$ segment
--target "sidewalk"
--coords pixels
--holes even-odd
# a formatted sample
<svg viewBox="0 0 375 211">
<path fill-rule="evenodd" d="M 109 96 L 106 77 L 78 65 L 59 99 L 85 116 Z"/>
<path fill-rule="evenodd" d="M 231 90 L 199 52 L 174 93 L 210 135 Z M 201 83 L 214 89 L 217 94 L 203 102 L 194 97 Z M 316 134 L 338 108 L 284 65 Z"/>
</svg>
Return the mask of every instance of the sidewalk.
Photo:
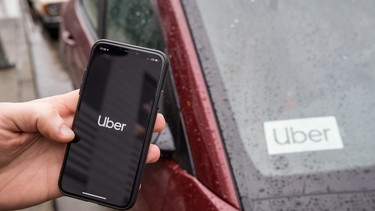
<svg viewBox="0 0 375 211">
<path fill-rule="evenodd" d="M 10 0 L 2 0 L 0 4 L 0 41 L 2 44 L 3 52 L 8 59 L 9 63 L 14 64 L 14 66 L 10 68 L 0 70 L 0 101 L 9 101 L 14 102 L 31 100 L 36 98 L 34 87 L 32 72 L 32 66 L 30 62 L 29 54 L 23 29 L 20 13 L 17 9 L 18 1 Z"/>
<path fill-rule="evenodd" d="M 3 53 L 5 54 L 11 64 L 15 64 L 12 68 L 0 69 L 0 102 L 8 101 L 9 102 L 16 102 L 32 100 L 36 98 L 33 76 L 32 65 L 29 53 L 29 49 L 26 40 L 21 14 L 19 8 L 19 1 L 9 0 L 0 0 L 0 42 L 2 42 Z M 54 210 L 52 202 L 48 202 L 41 205 L 30 208 L 22 211 L 52 211 Z"/>
<path fill-rule="evenodd" d="M 57 42 L 48 42 L 45 36 L 45 32 L 39 23 L 34 23 L 25 5 L 25 0 L 0 0 L 0 37 L 4 51 L 10 63 L 15 64 L 14 68 L 0 69 L 0 102 L 8 101 L 9 102 L 15 102 L 26 101 L 58 94 L 64 93 L 72 90 L 72 85 L 68 75 L 60 62 L 57 47 Z M 62 197 L 53 202 L 51 201 L 41 205 L 22 210 L 25 211 L 84 210 L 101 211 L 108 211 L 112 210 L 91 203 L 87 203 L 67 197 Z"/>
</svg>

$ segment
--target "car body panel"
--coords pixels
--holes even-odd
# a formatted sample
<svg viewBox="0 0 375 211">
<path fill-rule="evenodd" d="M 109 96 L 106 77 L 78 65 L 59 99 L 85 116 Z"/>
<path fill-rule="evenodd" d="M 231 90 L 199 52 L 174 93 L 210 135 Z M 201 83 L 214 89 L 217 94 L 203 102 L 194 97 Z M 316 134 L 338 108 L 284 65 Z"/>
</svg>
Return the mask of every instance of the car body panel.
<svg viewBox="0 0 375 211">
<path fill-rule="evenodd" d="M 60 35 L 60 49 L 64 63 L 72 76 L 73 82 L 73 86 L 77 88 L 80 86 L 82 77 L 88 60 L 91 47 L 94 43 L 96 39 L 91 31 L 88 27 L 80 9 L 78 6 L 79 2 L 77 0 L 73 0 L 68 3 L 63 9 L 62 15 L 63 19 L 61 24 Z"/>
<path fill-rule="evenodd" d="M 182 169 L 173 161 L 165 159 L 163 159 L 156 163 L 148 165 L 144 174 L 145 178 L 142 182 L 142 186 L 145 187 L 141 192 L 145 195 L 154 195 L 154 197 L 144 197 L 148 204 L 152 205 L 153 211 L 169 211 L 178 210 L 182 211 L 187 210 L 224 210 L 229 211 L 238 209 L 229 204 L 208 189 L 196 178 L 192 176 Z M 165 180 L 163 182 L 159 179 Z M 167 184 L 162 183 L 165 181 Z"/>
<path fill-rule="evenodd" d="M 182 111 L 185 121 L 197 178 L 212 191 L 224 199 L 235 207 L 239 208 L 239 205 L 227 160 L 215 118 L 198 59 L 186 20 L 180 2 L 171 0 L 163 1 L 159 1 L 159 8 L 161 16 L 161 22 L 167 42 L 170 62 L 172 66 L 180 101 Z"/>
</svg>

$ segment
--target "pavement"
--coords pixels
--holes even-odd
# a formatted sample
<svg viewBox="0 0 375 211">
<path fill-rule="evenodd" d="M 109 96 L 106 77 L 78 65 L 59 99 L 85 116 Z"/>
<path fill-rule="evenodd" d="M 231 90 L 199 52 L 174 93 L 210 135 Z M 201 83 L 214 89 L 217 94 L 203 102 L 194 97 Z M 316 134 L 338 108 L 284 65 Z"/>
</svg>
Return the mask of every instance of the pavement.
<svg viewBox="0 0 375 211">
<path fill-rule="evenodd" d="M 62 93 L 72 90 L 72 86 L 67 73 L 63 69 L 62 65 L 57 61 L 58 53 L 50 49 L 52 46 L 45 43 L 41 27 L 34 24 L 28 16 L 30 13 L 24 13 L 24 8 L 26 1 L 0 0 L 0 40 L 1 44 L 0 55 L 10 65 L 0 65 L 0 102 L 21 102 Z M 43 204 L 23 210 L 21 211 L 55 211 L 55 204 L 52 200 Z"/>
<path fill-rule="evenodd" d="M 6 59 L 8 64 L 6 68 L 0 64 L 0 102 L 22 102 L 64 93 L 73 90 L 71 81 L 61 62 L 58 47 L 58 40 L 52 39 L 49 32 L 45 30 L 30 12 L 25 0 L 0 0 L 0 48 L 0 58 Z M 108 211 L 113 210 L 101 206 L 67 197 L 60 197 L 62 198 L 33 207 L 21 210 L 24 211 L 62 211 L 79 210 L 102 211 Z"/>
<path fill-rule="evenodd" d="M 36 93 L 34 87 L 32 67 L 29 52 L 24 34 L 22 21 L 20 18 L 20 13 L 14 3 L 19 1 L 7 0 L 2 0 L 0 3 L 0 39 L 2 43 L 3 51 L 10 64 L 15 65 L 5 69 L 0 69 L 0 77 L 1 81 L 0 86 L 0 101 L 5 102 L 3 101 L 15 102 L 32 100 L 36 98 Z"/>
</svg>

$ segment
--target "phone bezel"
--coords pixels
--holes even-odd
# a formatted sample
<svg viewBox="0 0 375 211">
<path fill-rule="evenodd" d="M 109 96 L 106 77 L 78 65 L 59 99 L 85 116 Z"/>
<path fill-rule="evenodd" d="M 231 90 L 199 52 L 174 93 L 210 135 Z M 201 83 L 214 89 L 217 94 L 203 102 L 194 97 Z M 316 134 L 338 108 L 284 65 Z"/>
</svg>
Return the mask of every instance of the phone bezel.
<svg viewBox="0 0 375 211">
<path fill-rule="evenodd" d="M 151 111 L 151 116 L 149 120 L 144 143 L 142 149 L 140 161 L 137 169 L 135 181 L 133 184 L 132 191 L 130 199 L 128 203 L 123 205 L 117 205 L 109 203 L 85 196 L 72 193 L 65 191 L 62 185 L 62 179 L 66 162 L 68 158 L 68 154 L 71 143 L 68 143 L 66 149 L 63 162 L 60 173 L 58 184 L 59 189 L 64 195 L 72 197 L 78 199 L 95 203 L 112 208 L 119 209 L 129 209 L 135 204 L 138 193 L 140 182 L 142 176 L 145 163 L 149 147 L 154 126 L 157 114 L 157 108 L 161 93 L 165 82 L 166 74 L 168 70 L 168 61 L 166 56 L 163 52 L 156 50 L 133 45 L 122 43 L 104 39 L 99 40 L 92 46 L 89 59 L 86 68 L 79 93 L 79 97 L 77 105 L 77 111 L 80 107 L 84 90 L 87 78 L 88 78 L 90 66 L 92 62 L 92 59 L 98 48 L 102 46 L 107 46 L 113 48 L 117 48 L 125 50 L 128 50 L 128 53 L 135 53 L 151 55 L 157 56 L 161 61 L 162 63 L 155 96 Z M 74 119 L 72 128 L 74 129 L 75 121 L 77 113 L 76 112 Z"/>
</svg>

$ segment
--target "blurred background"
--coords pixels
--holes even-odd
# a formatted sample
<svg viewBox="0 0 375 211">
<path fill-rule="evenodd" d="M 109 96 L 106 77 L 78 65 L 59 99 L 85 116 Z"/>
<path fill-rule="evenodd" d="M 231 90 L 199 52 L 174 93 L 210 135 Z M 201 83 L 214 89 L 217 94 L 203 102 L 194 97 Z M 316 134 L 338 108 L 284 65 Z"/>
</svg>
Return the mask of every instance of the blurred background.
<svg viewBox="0 0 375 211">
<path fill-rule="evenodd" d="M 37 11 L 33 9 L 31 1 L 0 0 L 0 5 L 0 68 L 0 93 L 0 101 L 23 101 L 64 93 L 73 89 L 69 78 L 60 60 L 58 49 L 58 23 L 54 26 L 48 26 L 41 21 L 41 17 Z"/>
<path fill-rule="evenodd" d="M 73 90 L 72 83 L 64 66 L 62 63 L 58 47 L 60 17 L 55 15 L 51 16 L 57 18 L 49 21 L 42 18 L 43 6 L 38 4 L 49 1 L 17 0 L 0 0 L 0 102 L 18 102 L 36 99 L 64 93 Z M 60 203 L 51 201 L 41 205 L 24 210 L 29 211 L 78 210 L 105 210 L 107 209 L 91 204 L 87 204 L 83 202 L 77 202 L 73 199 L 60 199 Z M 49 2 L 56 2 L 56 14 L 59 14 L 59 7 L 63 0 Z M 40 6 L 40 10 L 36 9 Z"/>
</svg>

